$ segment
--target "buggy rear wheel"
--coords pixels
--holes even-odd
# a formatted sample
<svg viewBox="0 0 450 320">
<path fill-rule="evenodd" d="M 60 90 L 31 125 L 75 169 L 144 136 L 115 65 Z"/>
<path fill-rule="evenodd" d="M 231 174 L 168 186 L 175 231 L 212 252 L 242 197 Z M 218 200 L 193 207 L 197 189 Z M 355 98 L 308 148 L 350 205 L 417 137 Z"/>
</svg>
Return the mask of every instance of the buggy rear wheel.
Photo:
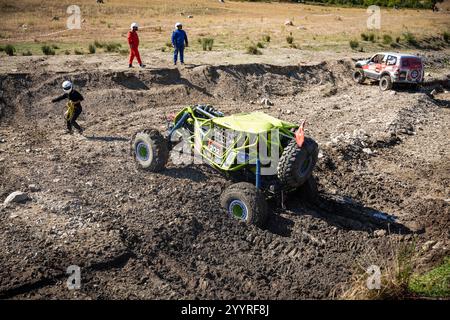
<svg viewBox="0 0 450 320">
<path fill-rule="evenodd" d="M 169 158 L 169 149 L 167 141 L 157 129 L 147 129 L 134 134 L 131 144 L 131 151 L 138 167 L 150 171 L 157 172 L 163 170 Z"/>
<path fill-rule="evenodd" d="M 234 184 L 225 189 L 220 198 L 221 206 L 227 211 L 228 215 L 241 221 L 261 227 L 265 226 L 268 216 L 268 208 L 266 200 L 262 192 L 256 188 L 253 184 L 246 182 L 242 182 Z"/>
<path fill-rule="evenodd" d="M 309 179 L 316 164 L 319 150 L 316 142 L 310 138 L 305 138 L 302 147 L 298 147 L 297 142 L 293 139 L 284 150 L 279 162 L 277 170 L 278 172 L 278 177 L 282 185 L 292 189 L 297 188 L 304 184 Z"/>
</svg>

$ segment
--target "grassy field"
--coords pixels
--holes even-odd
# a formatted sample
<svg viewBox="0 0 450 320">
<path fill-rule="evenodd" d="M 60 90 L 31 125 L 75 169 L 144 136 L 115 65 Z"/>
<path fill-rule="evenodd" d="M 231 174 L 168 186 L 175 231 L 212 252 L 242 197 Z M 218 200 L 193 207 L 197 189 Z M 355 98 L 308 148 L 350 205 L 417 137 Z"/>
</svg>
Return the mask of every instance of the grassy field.
<svg viewBox="0 0 450 320">
<path fill-rule="evenodd" d="M 171 1 L 117 0 L 106 0 L 104 4 L 97 4 L 95 0 L 80 0 L 76 2 L 81 8 L 82 29 L 78 30 L 66 30 L 66 21 L 69 15 L 66 10 L 74 1 L 48 1 L 24 0 L 15 2 L 0 0 L 0 9 L 2 13 L 2 22 L 0 26 L 0 45 L 13 44 L 17 50 L 17 54 L 29 51 L 35 54 L 40 53 L 42 44 L 56 44 L 59 49 L 55 49 L 57 54 L 72 53 L 76 47 L 87 53 L 88 44 L 96 40 L 121 43 L 126 49 L 126 33 L 131 22 L 136 20 L 142 26 L 140 33 L 142 47 L 161 51 L 169 40 L 174 23 L 178 21 L 183 22 L 190 37 L 192 50 L 202 50 L 202 46 L 198 39 L 206 37 L 214 39 L 213 50 L 242 50 L 252 44 L 262 43 L 273 48 L 290 47 L 285 38 L 292 36 L 294 47 L 315 50 L 348 48 L 350 39 L 358 40 L 361 47 L 381 46 L 384 34 L 389 35 L 394 40 L 407 31 L 419 38 L 429 38 L 450 30 L 450 12 L 446 10 L 438 13 L 427 10 L 403 10 L 381 9 L 381 30 L 375 32 L 375 41 L 362 41 L 360 34 L 368 31 L 366 23 L 368 16 L 365 9 L 332 7 L 279 3 L 220 2 L 213 0 L 206 1 L 178 0 Z M 262 37 L 270 35 L 270 42 L 263 42 Z M 285 26 L 285 20 L 292 20 L 293 26 Z"/>
</svg>

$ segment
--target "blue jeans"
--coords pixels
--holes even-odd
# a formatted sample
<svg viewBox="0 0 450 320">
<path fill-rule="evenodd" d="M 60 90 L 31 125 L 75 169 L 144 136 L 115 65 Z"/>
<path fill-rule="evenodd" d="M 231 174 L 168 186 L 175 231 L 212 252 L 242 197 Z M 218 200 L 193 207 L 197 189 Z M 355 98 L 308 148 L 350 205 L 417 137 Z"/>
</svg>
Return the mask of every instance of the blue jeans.
<svg viewBox="0 0 450 320">
<path fill-rule="evenodd" d="M 183 63 L 184 63 L 184 51 L 185 47 L 183 46 L 175 46 L 174 53 L 174 63 L 178 62 L 177 61 L 178 56 L 178 52 L 180 56 L 180 62 Z"/>
</svg>

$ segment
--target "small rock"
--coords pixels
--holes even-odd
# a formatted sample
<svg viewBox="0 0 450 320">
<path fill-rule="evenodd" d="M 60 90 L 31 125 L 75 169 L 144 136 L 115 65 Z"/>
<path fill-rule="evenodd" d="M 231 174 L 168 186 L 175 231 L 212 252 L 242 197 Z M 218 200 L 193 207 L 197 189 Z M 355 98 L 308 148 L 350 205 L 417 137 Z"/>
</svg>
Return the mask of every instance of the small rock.
<svg viewBox="0 0 450 320">
<path fill-rule="evenodd" d="M 374 236 L 378 237 L 382 237 L 386 236 L 387 233 L 386 230 L 382 229 L 378 229 L 380 230 L 375 230 L 374 232 Z"/>
<path fill-rule="evenodd" d="M 292 111 L 288 109 L 288 110 L 285 111 L 286 114 L 292 114 Z"/>
<path fill-rule="evenodd" d="M 367 122 L 369 123 L 375 123 L 378 121 L 376 119 L 372 119 Z"/>
<path fill-rule="evenodd" d="M 93 186 L 93 182 L 89 181 L 85 183 L 87 186 L 92 187 Z"/>
<path fill-rule="evenodd" d="M 363 148 L 362 151 L 367 154 L 369 155 L 373 154 L 373 151 L 369 148 Z"/>
<path fill-rule="evenodd" d="M 61 180 L 59 178 L 55 178 L 54 180 L 53 178 L 53 183 L 57 183 Z"/>
<path fill-rule="evenodd" d="M 23 203 L 31 199 L 29 197 L 26 193 L 20 191 L 16 191 L 12 193 L 5 199 L 4 204 L 7 205 L 10 203 L 14 202 L 15 203 Z"/>
<path fill-rule="evenodd" d="M 422 249 L 424 251 L 429 251 L 432 247 L 432 246 L 436 244 L 436 241 L 432 240 L 428 240 L 430 241 L 427 241 L 423 244 Z"/>
<path fill-rule="evenodd" d="M 432 246 L 433 251 L 434 250 L 437 250 L 441 248 L 442 247 L 442 243 L 441 242 L 437 242 L 436 244 Z"/>
<path fill-rule="evenodd" d="M 268 98 L 264 98 L 262 99 L 261 99 L 260 103 L 261 105 L 265 105 L 267 107 L 274 105 L 273 104 Z"/>
<path fill-rule="evenodd" d="M 35 184 L 30 184 L 28 187 L 28 189 L 32 192 L 36 192 L 40 191 L 40 188 Z"/>
<path fill-rule="evenodd" d="M 393 90 L 391 91 L 390 92 L 391 95 L 396 95 L 397 93 L 397 92 Z"/>
<path fill-rule="evenodd" d="M 189 15 L 188 18 L 190 19 L 195 18 L 191 15 Z"/>
<path fill-rule="evenodd" d="M 284 26 L 293 26 L 293 22 L 290 20 L 286 20 L 284 24 L 286 25 Z"/>
</svg>

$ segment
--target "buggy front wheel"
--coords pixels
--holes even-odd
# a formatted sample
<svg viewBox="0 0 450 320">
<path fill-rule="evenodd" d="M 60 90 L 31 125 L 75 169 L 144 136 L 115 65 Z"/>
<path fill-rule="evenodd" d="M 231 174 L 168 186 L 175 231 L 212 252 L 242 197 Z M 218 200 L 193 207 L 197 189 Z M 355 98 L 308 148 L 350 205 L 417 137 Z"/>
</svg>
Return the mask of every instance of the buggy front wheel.
<svg viewBox="0 0 450 320">
<path fill-rule="evenodd" d="M 133 137 L 131 143 L 131 150 L 138 167 L 149 171 L 156 172 L 163 170 L 169 158 L 169 149 L 167 139 L 165 139 L 159 131 L 154 129 L 138 131 Z"/>
<path fill-rule="evenodd" d="M 266 200 L 262 192 L 256 188 L 253 184 L 245 182 L 241 182 L 229 186 L 222 194 L 220 200 L 222 207 L 227 211 L 228 215 L 241 221 L 261 227 L 265 226 L 268 216 L 268 208 Z"/>
</svg>

